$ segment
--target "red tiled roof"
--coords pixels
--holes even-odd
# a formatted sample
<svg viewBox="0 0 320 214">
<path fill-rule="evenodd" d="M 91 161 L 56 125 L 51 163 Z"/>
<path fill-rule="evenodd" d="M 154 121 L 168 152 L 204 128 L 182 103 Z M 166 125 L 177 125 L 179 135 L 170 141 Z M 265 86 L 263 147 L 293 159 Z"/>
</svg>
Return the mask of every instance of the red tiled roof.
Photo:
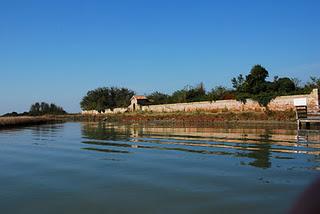
<svg viewBox="0 0 320 214">
<path fill-rule="evenodd" d="M 147 97 L 145 96 L 140 95 L 136 95 L 132 97 L 131 100 L 134 99 L 140 100 L 141 99 L 147 99 Z"/>
</svg>

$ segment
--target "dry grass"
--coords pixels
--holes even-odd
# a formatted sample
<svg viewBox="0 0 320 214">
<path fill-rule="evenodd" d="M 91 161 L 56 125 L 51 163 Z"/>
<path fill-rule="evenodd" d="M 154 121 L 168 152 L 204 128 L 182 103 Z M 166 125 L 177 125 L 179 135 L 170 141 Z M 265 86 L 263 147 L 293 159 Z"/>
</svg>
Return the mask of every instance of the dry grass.
<svg viewBox="0 0 320 214">
<path fill-rule="evenodd" d="M 51 117 L 35 117 L 27 116 L 23 116 L 21 117 L 0 117 L 0 128 L 13 127 L 17 126 L 30 125 L 42 124 L 50 122 L 55 121 L 55 119 Z"/>
<path fill-rule="evenodd" d="M 196 122 L 213 122 L 244 121 L 274 121 L 291 122 L 295 120 L 295 113 L 292 111 L 276 111 L 278 112 L 271 111 L 249 112 L 234 112 L 230 111 L 213 113 L 213 112 L 196 111 L 194 112 L 177 112 L 167 113 L 145 112 L 135 112 L 120 114 L 101 115 L 83 116 L 82 121 L 99 121 L 105 118 L 109 121 L 122 122 L 135 122 L 158 121 L 178 121 L 195 123 Z"/>
</svg>

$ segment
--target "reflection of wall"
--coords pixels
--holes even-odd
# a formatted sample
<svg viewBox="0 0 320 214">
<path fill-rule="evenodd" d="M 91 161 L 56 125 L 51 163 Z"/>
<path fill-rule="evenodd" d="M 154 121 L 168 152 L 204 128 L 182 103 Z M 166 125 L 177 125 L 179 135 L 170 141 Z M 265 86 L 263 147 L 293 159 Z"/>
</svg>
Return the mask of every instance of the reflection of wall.
<svg viewBox="0 0 320 214">
<path fill-rule="evenodd" d="M 102 152 L 125 153 L 134 153 L 136 149 L 164 151 L 173 151 L 193 153 L 209 155 L 229 155 L 240 159 L 242 164 L 247 164 L 251 166 L 267 169 L 272 166 L 274 159 L 287 159 L 287 154 L 298 153 L 316 155 L 320 155 L 320 135 L 316 132 L 303 132 L 294 130 L 273 128 L 246 128 L 212 127 L 206 128 L 198 127 L 161 127 L 139 126 L 125 125 L 109 123 L 83 123 L 82 130 L 82 135 L 85 140 L 81 143 L 91 146 L 83 148 L 89 150 Z"/>
</svg>

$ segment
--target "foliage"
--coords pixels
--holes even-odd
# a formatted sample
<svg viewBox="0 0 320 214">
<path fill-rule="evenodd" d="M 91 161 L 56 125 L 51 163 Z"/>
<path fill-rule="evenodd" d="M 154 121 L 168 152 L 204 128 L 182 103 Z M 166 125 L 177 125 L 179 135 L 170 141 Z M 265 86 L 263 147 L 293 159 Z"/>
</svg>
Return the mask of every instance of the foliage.
<svg viewBox="0 0 320 214">
<path fill-rule="evenodd" d="M 203 82 L 194 87 L 191 87 L 187 88 L 186 92 L 186 96 L 187 102 L 193 102 L 206 100 L 206 93 Z"/>
<path fill-rule="evenodd" d="M 273 91 L 278 92 L 280 94 L 286 94 L 292 92 L 296 90 L 296 83 L 291 79 L 287 77 L 283 77 L 285 78 L 281 78 L 274 80 L 273 85 Z"/>
<path fill-rule="evenodd" d="M 165 104 L 169 102 L 169 95 L 156 91 L 157 92 L 154 92 L 147 96 L 148 99 L 154 104 Z"/>
<path fill-rule="evenodd" d="M 241 90 L 242 85 L 243 86 L 245 79 L 244 79 L 242 74 L 240 74 L 237 78 L 235 77 L 231 79 L 231 81 L 234 89 L 235 88 L 237 90 Z"/>
<path fill-rule="evenodd" d="M 222 86 L 218 86 L 214 88 L 207 94 L 207 98 L 210 100 L 214 100 L 214 101 L 218 100 L 222 100 L 235 99 L 235 96 L 233 92 Z"/>
<path fill-rule="evenodd" d="M 130 103 L 130 99 L 134 94 L 135 93 L 131 90 L 126 88 L 108 87 L 101 87 L 103 88 L 98 88 L 94 90 L 89 91 L 86 96 L 84 96 L 80 104 L 82 109 L 85 110 L 96 110 L 100 112 L 103 111 L 108 108 L 113 109 L 119 107 L 127 107 Z"/>
<path fill-rule="evenodd" d="M 295 83 L 292 79 L 286 77 L 280 78 L 276 76 L 272 82 L 267 81 L 266 79 L 269 75 L 269 72 L 265 68 L 260 65 L 254 65 L 250 72 L 245 78 L 240 74 L 237 78 L 233 78 L 231 81 L 233 86 L 236 91 L 236 99 L 245 103 L 247 98 L 248 99 L 250 98 L 256 101 L 262 106 L 267 107 L 268 103 L 277 96 L 282 95 L 286 95 L 292 93 L 296 91 L 297 79 Z"/>
<path fill-rule="evenodd" d="M 320 89 L 320 78 L 319 78 L 312 76 L 310 77 L 310 81 L 306 83 L 308 84 L 305 85 L 305 88 L 309 89 L 313 90 L 311 89 L 316 88 Z"/>
<path fill-rule="evenodd" d="M 207 97 L 205 88 L 203 83 L 199 83 L 198 85 L 194 87 L 190 86 L 185 86 L 183 89 L 175 91 L 169 98 L 169 102 L 172 103 L 173 103 L 194 102 L 207 100 Z"/>
<path fill-rule="evenodd" d="M 1 116 L 4 117 L 16 117 L 20 115 L 16 112 L 10 112 L 12 113 L 7 113 Z"/>
<path fill-rule="evenodd" d="M 1 116 L 2 117 L 13 117 L 24 116 L 28 116 L 29 114 L 29 112 L 18 113 L 16 112 L 10 112 L 12 113 L 7 113 Z"/>
<path fill-rule="evenodd" d="M 40 102 L 42 103 L 37 102 L 36 103 L 31 105 L 29 112 L 29 115 L 34 116 L 44 115 L 49 114 L 55 115 L 66 114 L 66 112 L 62 107 L 58 106 L 53 103 L 49 104 L 45 102 Z"/>
<path fill-rule="evenodd" d="M 183 103 L 187 102 L 187 90 L 185 87 L 184 89 L 178 90 L 172 93 L 172 94 L 169 100 L 170 103 Z"/>
<path fill-rule="evenodd" d="M 258 94 L 264 91 L 268 88 L 269 83 L 265 80 L 269 76 L 268 72 L 265 68 L 260 65 L 255 65 L 251 70 L 249 74 L 249 75 L 246 76 L 246 79 L 243 85 L 243 90 L 248 93 L 253 94 Z"/>
</svg>

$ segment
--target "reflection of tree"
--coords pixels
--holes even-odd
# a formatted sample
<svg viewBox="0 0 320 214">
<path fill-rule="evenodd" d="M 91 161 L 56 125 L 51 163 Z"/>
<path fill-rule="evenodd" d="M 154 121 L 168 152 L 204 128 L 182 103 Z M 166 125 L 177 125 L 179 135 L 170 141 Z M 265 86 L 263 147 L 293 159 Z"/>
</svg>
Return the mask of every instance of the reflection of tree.
<svg viewBox="0 0 320 214">
<path fill-rule="evenodd" d="M 60 130 L 63 129 L 64 126 L 60 124 L 48 124 L 44 125 L 34 126 L 31 128 L 32 134 L 32 135 L 38 139 L 43 139 L 55 137 Z"/>
<path fill-rule="evenodd" d="M 249 153 L 247 157 L 254 158 L 255 160 L 249 163 L 249 165 L 262 168 L 269 168 L 271 167 L 270 154 L 271 145 L 270 144 L 270 138 L 272 137 L 269 129 L 264 130 L 266 131 L 265 135 L 260 135 L 261 137 L 261 144 L 257 144 L 257 150 L 255 150 Z"/>
<path fill-rule="evenodd" d="M 90 124 L 84 124 L 81 131 L 83 136 L 86 138 L 90 139 L 103 140 L 118 140 L 122 139 L 123 140 L 127 140 L 130 136 L 130 130 L 127 128 L 120 132 L 116 127 L 112 126 L 108 126 L 107 128 L 105 123 L 99 123 L 94 125 Z"/>
</svg>

